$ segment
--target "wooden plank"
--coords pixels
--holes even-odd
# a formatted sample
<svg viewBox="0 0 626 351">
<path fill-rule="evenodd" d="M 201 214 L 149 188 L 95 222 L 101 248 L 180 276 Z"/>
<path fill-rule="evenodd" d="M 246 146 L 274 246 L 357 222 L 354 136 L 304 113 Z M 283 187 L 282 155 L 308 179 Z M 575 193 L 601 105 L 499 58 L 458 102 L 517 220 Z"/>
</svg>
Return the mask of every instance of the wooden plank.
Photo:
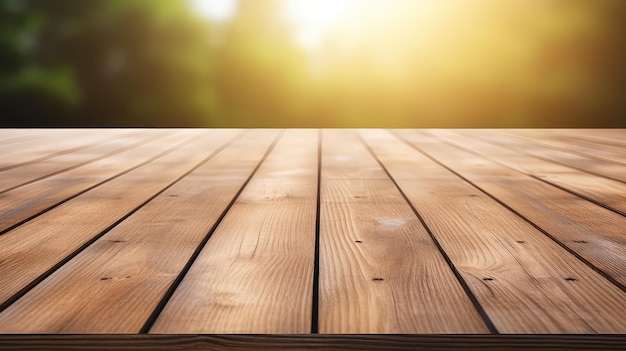
<svg viewBox="0 0 626 351">
<path fill-rule="evenodd" d="M 200 244 L 254 169 L 278 132 L 273 131 L 257 131 L 247 135 L 173 185 L 103 236 L 0 314 L 0 333 L 138 333 Z M 204 145 L 195 144 L 196 152 L 206 158 L 205 153 L 197 150 Z"/>
<path fill-rule="evenodd" d="M 595 129 L 570 129 L 571 133 L 581 136 L 591 136 L 597 138 L 619 142 L 622 146 L 626 146 L 626 142 L 624 140 L 624 134 L 626 131 L 626 129 L 620 128 L 613 128 L 607 129 L 597 128 Z"/>
<path fill-rule="evenodd" d="M 34 139 L 40 137 L 42 133 L 37 133 L 37 131 L 33 132 L 27 129 L 0 129 L 0 145 L 17 144 L 25 141 Z"/>
<path fill-rule="evenodd" d="M 324 132 L 321 189 L 319 332 L 323 334 L 457 334 L 490 333 L 474 306 L 428 233 L 394 184 L 360 141 L 355 131 L 328 131 Z M 354 170 L 371 170 L 355 178 Z"/>
<path fill-rule="evenodd" d="M 585 157 L 597 158 L 606 161 L 623 165 L 626 165 L 626 145 L 619 147 L 594 143 L 584 139 L 580 140 L 572 136 L 572 132 L 568 130 L 555 130 L 550 129 L 546 130 L 504 130 L 505 134 L 533 142 L 539 145 L 581 155 Z M 626 137 L 626 130 L 623 135 Z"/>
<path fill-rule="evenodd" d="M 6 307 L 13 299 L 22 295 L 35 283 L 56 269 L 56 265 L 71 257 L 85 245 L 102 233 L 107 231 L 130 213 L 177 180 L 237 133 L 237 131 L 217 131 L 212 133 L 207 132 L 205 137 L 170 152 L 107 183 L 85 193 L 47 212 L 0 237 L 0 309 Z"/>
<path fill-rule="evenodd" d="M 626 293 L 614 285 L 528 223 L 443 167 L 385 132 L 379 131 L 363 131 L 367 141 L 423 218 L 498 330 L 503 333 L 626 333 Z"/>
<path fill-rule="evenodd" d="M 615 156 L 626 153 L 626 141 L 623 140 L 626 133 L 626 129 L 614 129 L 609 130 L 605 129 L 521 129 L 523 130 L 514 129 L 506 131 L 534 138 L 538 135 L 551 139 L 559 140 L 564 143 L 574 143 L 586 146 L 588 152 L 601 150 L 602 152 L 613 153 Z M 619 159 L 623 161 L 623 156 Z"/>
<path fill-rule="evenodd" d="M 22 142 L 0 145 L 0 153 L 4 156 L 0 160 L 0 170 L 4 170 L 30 163 L 39 161 L 67 153 L 77 151 L 92 146 L 100 144 L 122 133 L 126 133 L 121 130 L 110 129 L 96 130 L 68 130 L 64 129 L 58 130 L 38 130 L 41 137 L 33 139 L 27 139 Z"/>
<path fill-rule="evenodd" d="M 621 138 L 617 139 L 608 138 L 604 138 L 600 136 L 594 135 L 593 130 L 586 129 L 583 134 L 580 132 L 573 132 L 568 136 L 573 140 L 583 142 L 588 145 L 588 144 L 599 146 L 597 147 L 607 148 L 611 150 L 623 150 L 626 146 L 626 142 L 623 141 L 623 134 L 626 133 L 626 130 L 622 129 L 619 130 L 620 134 L 622 134 Z"/>
<path fill-rule="evenodd" d="M 148 161 L 164 152 L 170 151 L 191 140 L 194 134 L 180 132 L 162 139 L 149 142 L 140 146 L 106 158 L 23 186 L 0 194 L 0 233 L 2 233 L 72 197 L 106 182 L 123 173 Z"/>
<path fill-rule="evenodd" d="M 594 153 L 601 149 L 603 155 L 610 158 L 623 161 L 626 156 L 626 145 L 610 145 L 599 143 L 594 142 L 593 139 L 589 139 L 581 137 L 576 138 L 569 136 L 562 138 L 569 143 L 576 143 L 590 149 L 593 149 Z"/>
<path fill-rule="evenodd" d="M 605 177 L 622 182 L 626 182 L 626 173 L 622 165 L 583 156 L 563 151 L 551 149 L 518 139 L 504 137 L 493 131 L 473 133 L 471 135 L 481 139 L 531 156 L 577 169 L 581 171 L 596 175 Z"/>
<path fill-rule="evenodd" d="M 123 350 L 132 351 L 204 351 L 279 350 L 347 350 L 368 351 L 372 350 L 391 351 L 442 351 L 446 350 L 465 351 L 511 351 L 522 350 L 545 351 L 576 351 L 580 350 L 609 351 L 623 351 L 626 340 L 626 335 L 32 335 L 28 336 L 16 335 L 0 336 L 0 350 L 15 351 L 81 351 L 86 350 L 99 351 Z"/>
<path fill-rule="evenodd" d="M 623 229 L 626 225 L 625 217 L 593 204 L 538 180 L 522 176 L 517 171 L 465 151 L 470 150 L 487 153 L 504 161 L 508 159 L 514 160 L 516 155 L 508 155 L 506 150 L 488 145 L 482 149 L 483 143 L 463 137 L 463 133 L 454 133 L 449 137 L 446 131 L 432 131 L 440 138 L 463 149 L 454 148 L 423 135 L 410 132 L 398 132 L 421 149 L 528 219 L 537 225 L 586 260 L 606 273 L 621 285 L 626 286 L 626 239 L 623 234 Z"/>
<path fill-rule="evenodd" d="M 0 193 L 16 188 L 22 185 L 70 170 L 102 159 L 130 149 L 153 139 L 165 136 L 151 135 L 149 134 L 144 134 L 124 136 L 113 138 L 103 143 L 89 146 L 87 148 L 46 159 L 39 162 L 29 163 L 21 167 L 13 168 L 0 172 Z"/>
<path fill-rule="evenodd" d="M 286 133 L 243 191 L 202 251 L 150 331 L 157 334 L 210 334 L 221 333 L 268 334 L 303 334 L 311 332 L 312 291 L 315 254 L 316 204 L 318 156 L 317 133 L 312 130 L 291 130 Z"/>
<path fill-rule="evenodd" d="M 493 160 L 526 174 L 531 175 L 545 182 L 567 190 L 584 198 L 620 213 L 626 214 L 626 184 L 613 180 L 597 176 L 564 166 L 546 161 L 497 145 L 485 142 L 478 138 L 466 138 L 467 133 L 440 130 L 431 132 L 436 136 L 443 139 L 449 143 L 475 151 L 485 158 Z M 548 191 L 551 195 L 556 193 Z M 551 199 L 547 196 L 546 201 Z"/>
</svg>

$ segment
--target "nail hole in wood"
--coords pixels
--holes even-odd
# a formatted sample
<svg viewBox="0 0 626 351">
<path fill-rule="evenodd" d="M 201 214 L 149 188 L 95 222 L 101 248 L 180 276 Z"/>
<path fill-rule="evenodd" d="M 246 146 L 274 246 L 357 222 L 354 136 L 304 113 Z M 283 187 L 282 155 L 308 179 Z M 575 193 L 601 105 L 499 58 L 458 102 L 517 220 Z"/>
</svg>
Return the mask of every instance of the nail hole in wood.
<svg viewBox="0 0 626 351">
<path fill-rule="evenodd" d="M 362 243 L 362 241 L 360 240 L 356 240 L 355 243 Z"/>
<path fill-rule="evenodd" d="M 522 240 L 518 240 L 517 243 L 522 244 L 526 243 L 526 242 Z"/>
<path fill-rule="evenodd" d="M 579 243 L 584 244 L 588 243 L 588 241 L 582 240 L 574 240 L 575 243 Z"/>
<path fill-rule="evenodd" d="M 122 243 L 126 241 L 123 240 L 110 240 L 111 243 Z"/>
<path fill-rule="evenodd" d="M 493 281 L 494 279 L 495 278 L 487 277 L 482 279 L 485 281 Z"/>
<path fill-rule="evenodd" d="M 576 281 L 578 281 L 576 280 L 578 279 L 569 277 L 564 279 L 567 281 L 573 281 L 571 282 Z"/>
<path fill-rule="evenodd" d="M 373 278 L 373 281 L 384 281 L 384 279 L 382 278 Z"/>
<path fill-rule="evenodd" d="M 113 279 L 110 277 L 104 277 L 99 279 L 102 281 L 109 281 Z"/>
</svg>

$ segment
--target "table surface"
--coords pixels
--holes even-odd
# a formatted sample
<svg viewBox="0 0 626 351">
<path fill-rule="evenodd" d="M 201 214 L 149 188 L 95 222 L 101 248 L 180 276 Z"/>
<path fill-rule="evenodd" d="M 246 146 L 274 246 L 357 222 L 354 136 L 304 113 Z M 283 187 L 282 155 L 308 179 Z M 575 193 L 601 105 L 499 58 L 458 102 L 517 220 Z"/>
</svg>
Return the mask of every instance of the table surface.
<svg viewBox="0 0 626 351">
<path fill-rule="evenodd" d="M 381 335 L 483 337 L 501 346 L 498 336 L 581 334 L 601 346 L 612 347 L 626 332 L 626 130 L 377 130 L 93 129 L 51 130 L 4 129 L 0 131 L 0 335 L 0 345 L 35 335 L 142 335 L 148 337 L 255 334 L 288 338 L 290 334 L 324 341 L 344 335 Z"/>
</svg>

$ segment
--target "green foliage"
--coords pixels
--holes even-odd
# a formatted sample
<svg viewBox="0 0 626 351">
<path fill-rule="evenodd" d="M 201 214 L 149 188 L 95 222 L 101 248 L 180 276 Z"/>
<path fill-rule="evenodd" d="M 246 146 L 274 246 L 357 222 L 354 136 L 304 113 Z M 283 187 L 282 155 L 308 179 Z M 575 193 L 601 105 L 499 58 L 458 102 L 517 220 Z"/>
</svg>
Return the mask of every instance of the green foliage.
<svg viewBox="0 0 626 351">
<path fill-rule="evenodd" d="M 86 1 L 64 0 L 2 0 L 0 32 L 2 39 L 2 67 L 0 75 L 0 107 L 12 114 L 5 124 L 74 125 L 118 125 L 159 126 L 183 124 L 203 125 L 209 116 L 217 114 L 214 96 L 214 49 L 208 42 L 209 24 L 193 16 L 183 1 L 126 0 L 92 0 Z"/>
</svg>

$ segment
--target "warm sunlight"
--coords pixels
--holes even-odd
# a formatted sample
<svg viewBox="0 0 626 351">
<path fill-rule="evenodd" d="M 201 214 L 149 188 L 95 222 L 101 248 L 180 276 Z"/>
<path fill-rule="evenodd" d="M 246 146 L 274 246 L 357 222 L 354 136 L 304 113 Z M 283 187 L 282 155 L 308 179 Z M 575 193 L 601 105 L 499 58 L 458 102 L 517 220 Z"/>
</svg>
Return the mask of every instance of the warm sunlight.
<svg viewBox="0 0 626 351">
<path fill-rule="evenodd" d="M 626 109 L 624 69 L 626 21 L 626 0 L 161 0 L 83 1 L 84 5 L 69 7 L 61 0 L 42 7 L 38 1 L 0 1 L 0 18 L 11 18 L 0 23 L 0 51 L 10 59 L 0 71 L 0 110 L 20 121 L 48 121 L 60 117 L 69 125 L 99 124 L 149 126 L 189 125 L 219 127 L 438 127 L 587 126 L 600 120 L 607 126 L 622 120 Z"/>
<path fill-rule="evenodd" d="M 441 25 L 444 19 L 435 15 L 436 9 L 441 9 L 446 1 L 424 0 L 324 0 L 281 0 L 280 4 L 284 18 L 295 30 L 294 37 L 300 46 L 311 51 L 317 50 L 328 38 L 332 37 L 341 41 L 360 41 L 366 37 L 370 39 L 380 35 L 413 36 L 417 33 L 389 33 L 389 28 L 395 28 L 394 22 L 412 22 L 418 25 L 422 32 L 432 31 L 433 26 Z M 217 22 L 229 22 L 237 13 L 241 0 L 189 0 L 194 11 L 201 16 Z M 405 18 L 406 14 L 410 14 L 411 18 Z M 440 23 L 433 23 L 439 19 Z"/>
<path fill-rule="evenodd" d="M 344 25 L 356 16 L 357 12 L 361 11 L 370 2 L 366 0 L 319 0 L 315 1 L 305 0 L 286 0 L 285 5 L 285 13 L 289 20 L 297 27 L 299 43 L 308 49 L 312 49 L 318 46 L 329 31 L 341 25 Z"/>
<path fill-rule="evenodd" d="M 235 16 L 237 9 L 237 5 L 238 5 L 236 0 L 190 0 L 190 4 L 195 10 L 200 15 L 215 21 L 227 21 L 231 19 Z"/>
<path fill-rule="evenodd" d="M 496 126 L 523 125 L 529 121 L 553 121 L 604 110 L 607 115 L 619 110 L 618 82 L 606 67 L 620 66 L 622 24 L 612 18 L 623 6 L 620 1 L 581 0 L 572 5 L 562 0 L 501 0 L 209 0 L 188 0 L 196 14 L 222 26 L 212 28 L 224 36 L 215 62 L 216 92 L 213 109 L 223 108 L 233 120 L 258 122 L 263 115 L 272 121 L 280 116 L 299 125 L 320 124 L 363 127 L 383 123 L 398 125 L 487 125 Z"/>
<path fill-rule="evenodd" d="M 378 36 L 392 35 L 397 39 L 408 40 L 419 33 L 404 31 L 389 32 L 389 28 L 396 28 L 397 22 L 406 23 L 412 23 L 422 32 L 428 32 L 445 23 L 446 18 L 440 16 L 441 10 L 447 6 L 449 2 L 438 0 L 320 0 L 315 1 L 305 0 L 284 0 L 284 7 L 287 18 L 296 29 L 298 43 L 307 49 L 312 50 L 319 49 L 325 40 L 330 38 L 348 45 L 363 41 L 364 38 L 373 39 Z"/>
</svg>

